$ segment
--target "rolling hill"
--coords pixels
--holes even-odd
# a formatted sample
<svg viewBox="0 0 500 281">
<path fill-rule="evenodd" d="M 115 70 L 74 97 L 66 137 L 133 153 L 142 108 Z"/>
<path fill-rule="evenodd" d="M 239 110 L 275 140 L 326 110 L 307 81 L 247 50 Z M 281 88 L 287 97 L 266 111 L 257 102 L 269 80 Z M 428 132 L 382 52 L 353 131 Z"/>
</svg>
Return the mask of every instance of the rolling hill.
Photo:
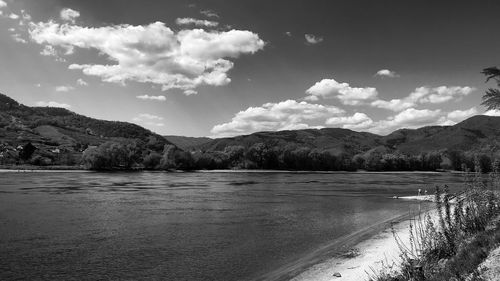
<svg viewBox="0 0 500 281">
<path fill-rule="evenodd" d="M 121 142 L 133 140 L 140 143 L 145 147 L 152 150 L 161 152 L 165 144 L 172 144 L 161 136 L 134 124 L 123 122 L 100 120 L 83 116 L 62 108 L 42 107 L 31 107 L 23 105 L 5 95 L 0 94 L 0 164 L 10 163 L 6 159 L 11 158 L 29 143 L 35 147 L 38 154 L 50 163 L 59 162 L 68 162 L 68 157 L 72 159 L 71 163 L 77 164 L 84 150 L 88 147 L 97 146 L 111 140 Z"/>
<path fill-rule="evenodd" d="M 90 147 L 97 147 L 110 141 L 126 144 L 133 142 L 133 149 L 142 161 L 154 159 L 156 164 L 162 155 L 166 155 L 165 145 L 191 152 L 183 154 L 167 152 L 174 166 L 189 167 L 198 169 L 233 168 L 306 169 L 372 169 L 376 170 L 393 169 L 417 169 L 430 170 L 446 167 L 457 169 L 464 163 L 471 167 L 475 155 L 486 155 L 490 161 L 500 158 L 500 117 L 484 116 L 474 116 L 453 126 L 432 126 L 415 129 L 401 129 L 385 136 L 339 128 L 332 128 L 297 130 L 270 132 L 259 132 L 248 135 L 217 139 L 174 136 L 161 136 L 132 123 L 100 120 L 91 118 L 60 108 L 26 106 L 0 93 L 0 165 L 10 165 L 22 163 L 29 163 L 35 165 L 79 165 L 84 150 Z M 35 151 L 34 156 L 24 155 L 26 151 Z"/>
<path fill-rule="evenodd" d="M 368 152 L 374 149 L 407 154 L 415 154 L 442 151 L 456 150 L 474 153 L 490 153 L 495 154 L 500 151 L 500 117 L 477 115 L 452 126 L 432 126 L 415 129 L 400 129 L 386 136 L 382 136 L 364 132 L 358 132 L 346 129 L 332 128 L 269 132 L 260 132 L 242 136 L 215 139 L 208 142 L 186 147 L 191 150 L 214 151 L 224 151 L 225 147 L 240 145 L 247 148 L 258 143 L 263 143 L 270 146 L 281 146 L 292 145 L 325 150 L 335 154 L 345 153 L 351 155 Z"/>
</svg>

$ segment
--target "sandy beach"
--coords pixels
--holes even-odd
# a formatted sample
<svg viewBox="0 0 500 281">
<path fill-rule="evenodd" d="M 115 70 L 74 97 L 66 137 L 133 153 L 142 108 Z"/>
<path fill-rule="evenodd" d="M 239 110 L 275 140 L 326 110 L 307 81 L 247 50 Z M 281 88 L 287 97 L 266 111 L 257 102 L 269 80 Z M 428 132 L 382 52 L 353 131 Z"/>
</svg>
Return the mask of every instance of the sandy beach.
<svg viewBox="0 0 500 281">
<path fill-rule="evenodd" d="M 360 242 L 352 247 L 354 255 L 335 257 L 315 265 L 290 280 L 297 281 L 322 281 L 337 280 L 341 281 L 360 280 L 370 280 L 370 276 L 378 273 L 383 269 L 397 269 L 401 261 L 400 254 L 401 253 L 393 234 L 393 229 L 404 244 L 408 245 L 410 237 L 409 227 L 410 223 L 410 219 L 416 219 L 416 216 L 407 216 L 400 221 L 400 222 L 390 225 L 370 238 Z M 411 196 L 407 197 L 401 197 L 397 199 L 410 200 L 432 200 L 430 197 L 424 198 L 424 196 Z M 436 209 L 421 213 L 422 218 L 427 212 L 435 222 L 437 215 Z"/>
</svg>

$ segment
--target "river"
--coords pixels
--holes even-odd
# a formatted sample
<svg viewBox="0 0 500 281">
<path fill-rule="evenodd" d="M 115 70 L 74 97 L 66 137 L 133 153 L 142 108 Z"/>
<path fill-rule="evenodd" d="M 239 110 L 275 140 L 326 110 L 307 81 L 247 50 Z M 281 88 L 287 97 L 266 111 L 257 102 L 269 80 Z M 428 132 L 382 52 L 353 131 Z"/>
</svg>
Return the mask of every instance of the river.
<svg viewBox="0 0 500 281">
<path fill-rule="evenodd" d="M 272 272 L 338 240 L 406 213 L 417 203 L 391 198 L 395 196 L 416 195 L 419 188 L 433 194 L 435 185 L 448 184 L 453 192 L 462 188 L 462 178 L 459 174 L 441 173 L 315 173 L 283 172 L 204 172 L 182 173 L 142 172 L 90 173 L 66 172 L 42 172 L 32 173 L 2 172 L 0 178 L 0 280 L 26 279 L 37 280 L 262 280 Z M 329 253 L 334 254 L 336 249 L 332 248 Z"/>
</svg>

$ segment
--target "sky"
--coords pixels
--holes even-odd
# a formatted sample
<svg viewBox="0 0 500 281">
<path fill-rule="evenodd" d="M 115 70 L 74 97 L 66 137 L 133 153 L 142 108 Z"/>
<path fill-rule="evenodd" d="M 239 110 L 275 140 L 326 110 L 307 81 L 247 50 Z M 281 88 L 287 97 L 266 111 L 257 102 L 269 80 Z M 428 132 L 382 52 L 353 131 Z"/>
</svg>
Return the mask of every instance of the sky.
<svg viewBox="0 0 500 281">
<path fill-rule="evenodd" d="M 480 72 L 483 68 L 500 65 L 500 39 L 498 35 L 500 0 L 458 1 L 345 0 L 340 1 L 284 0 L 123 1 L 113 0 L 0 0 L 0 91 L 26 105 L 64 107 L 77 113 L 100 119 L 132 122 L 163 135 L 224 137 L 263 131 L 337 127 L 385 135 L 400 128 L 414 128 L 432 125 L 452 125 L 476 114 L 500 115 L 481 106 L 481 98 L 486 88 L 495 87 L 493 82 L 486 83 L 485 78 Z"/>
</svg>

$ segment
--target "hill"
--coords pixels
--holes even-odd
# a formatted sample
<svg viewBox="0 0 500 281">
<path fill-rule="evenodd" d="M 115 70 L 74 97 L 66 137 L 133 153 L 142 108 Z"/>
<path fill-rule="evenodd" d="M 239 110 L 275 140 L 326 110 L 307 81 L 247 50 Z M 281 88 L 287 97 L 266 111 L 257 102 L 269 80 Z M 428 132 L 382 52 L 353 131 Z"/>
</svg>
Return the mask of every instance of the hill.
<svg viewBox="0 0 500 281">
<path fill-rule="evenodd" d="M 383 144 L 382 137 L 374 134 L 363 132 L 356 132 L 351 130 L 338 128 L 324 128 L 322 129 L 290 130 L 290 131 L 264 132 L 260 132 L 249 135 L 240 136 L 229 138 L 222 138 L 213 140 L 193 148 L 204 150 L 223 151 L 225 147 L 240 145 L 247 148 L 258 143 L 263 143 L 269 146 L 276 146 L 283 147 L 290 146 L 307 147 L 313 149 L 315 148 L 329 151 L 334 154 L 340 154 L 346 152 L 351 154 L 366 151 L 372 148 Z"/>
<path fill-rule="evenodd" d="M 354 154 L 367 151 L 382 146 L 388 151 L 412 154 L 444 150 L 456 150 L 478 152 L 497 152 L 500 146 L 496 145 L 497 139 L 500 135 L 500 117 L 477 115 L 452 126 L 431 126 L 414 129 L 400 129 L 386 136 L 382 136 L 370 133 L 353 131 L 348 129 L 332 128 L 297 130 L 292 131 L 260 132 L 247 135 L 225 138 L 221 138 L 190 146 L 189 149 L 197 149 L 205 151 L 222 151 L 229 146 L 240 145 L 247 148 L 258 143 L 263 143 L 270 146 L 282 146 L 293 145 L 315 149 L 327 150 L 335 154 L 347 153 Z"/>
<path fill-rule="evenodd" d="M 325 169 L 352 169 L 359 168 L 373 170 L 405 170 L 410 169 L 433 170 L 442 168 L 449 169 L 462 169 L 462 163 L 473 170 L 475 159 L 479 157 L 484 168 L 488 167 L 494 159 L 500 158 L 500 117 L 484 116 L 479 115 L 470 118 L 453 126 L 432 126 L 415 129 L 400 129 L 386 136 L 337 128 L 312 129 L 288 131 L 268 132 L 261 132 L 235 137 L 215 139 L 205 143 L 189 147 L 190 150 L 213 154 L 216 152 L 231 153 L 238 147 L 246 157 L 242 167 L 250 167 L 258 161 L 267 168 L 271 168 L 277 165 L 281 168 L 296 169 L 303 167 L 310 169 L 317 169 L 317 165 L 312 163 L 304 164 L 316 157 L 320 157 L 329 164 L 319 164 Z M 256 160 L 254 155 L 251 166 L 245 162 L 253 150 L 262 151 L 277 155 L 270 155 L 275 160 Z M 296 158 L 287 163 L 286 157 Z M 299 156 L 305 154 L 309 156 Z"/>
<path fill-rule="evenodd" d="M 185 150 L 189 150 L 195 147 L 197 147 L 213 140 L 213 139 L 206 137 L 187 137 L 183 136 L 165 135 L 164 138 L 178 147 Z"/>
<path fill-rule="evenodd" d="M 80 165 L 84 151 L 93 150 L 91 166 L 109 169 L 137 167 L 156 169 L 180 168 L 185 169 L 232 169 L 236 168 L 259 169 L 326 170 L 416 170 L 461 169 L 465 166 L 474 169 L 478 162 L 483 169 L 489 169 L 492 161 L 500 158 L 500 117 L 474 116 L 453 126 L 433 126 L 416 129 L 400 129 L 386 136 L 337 128 L 312 129 L 269 132 L 259 132 L 248 135 L 217 139 L 174 136 L 161 136 L 132 123 L 99 120 L 80 115 L 62 108 L 39 107 L 27 107 L 0 93 L 0 165 L 24 164 L 41 165 Z"/>
<path fill-rule="evenodd" d="M 132 142 L 142 148 L 149 150 L 161 152 L 165 144 L 172 144 L 161 136 L 154 133 L 137 125 L 125 122 L 99 120 L 80 115 L 63 108 L 41 107 L 31 107 L 23 105 L 7 96 L 0 94 L 0 164 L 11 164 L 29 162 L 33 164 L 55 164 L 74 165 L 79 163 L 84 150 L 90 147 L 98 146 L 109 141 L 122 142 L 120 143 Z M 33 155 L 23 155 L 22 150 L 28 144 L 36 149 Z"/>
</svg>

